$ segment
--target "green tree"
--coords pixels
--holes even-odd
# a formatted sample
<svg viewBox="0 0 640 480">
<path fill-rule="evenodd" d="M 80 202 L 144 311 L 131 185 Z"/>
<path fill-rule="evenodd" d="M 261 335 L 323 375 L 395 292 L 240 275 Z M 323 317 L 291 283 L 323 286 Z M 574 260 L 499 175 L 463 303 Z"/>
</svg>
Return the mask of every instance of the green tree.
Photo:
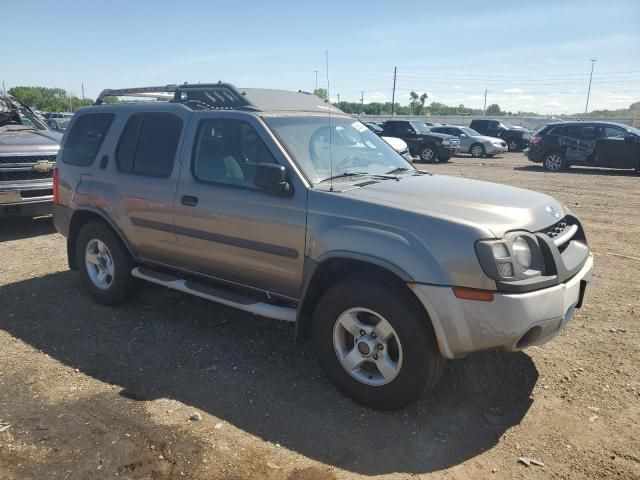
<svg viewBox="0 0 640 480">
<path fill-rule="evenodd" d="M 492 104 L 487 107 L 486 111 L 486 115 L 495 116 L 505 115 L 504 114 L 501 110 L 498 104 Z"/>
<path fill-rule="evenodd" d="M 16 86 L 10 89 L 8 93 L 23 103 L 33 108 L 45 111 L 54 112 L 74 110 L 83 106 L 91 105 L 92 101 L 87 99 L 83 100 L 69 94 L 64 90 L 59 88 L 33 87 Z"/>
<path fill-rule="evenodd" d="M 415 115 L 421 115 L 423 111 L 425 102 L 429 96 L 425 93 L 419 95 L 414 91 L 410 91 L 410 102 L 409 106 L 412 114 Z"/>
<path fill-rule="evenodd" d="M 328 94 L 327 95 L 327 90 L 322 88 L 321 88 L 314 90 L 314 94 L 324 100 L 327 100 Z"/>
</svg>

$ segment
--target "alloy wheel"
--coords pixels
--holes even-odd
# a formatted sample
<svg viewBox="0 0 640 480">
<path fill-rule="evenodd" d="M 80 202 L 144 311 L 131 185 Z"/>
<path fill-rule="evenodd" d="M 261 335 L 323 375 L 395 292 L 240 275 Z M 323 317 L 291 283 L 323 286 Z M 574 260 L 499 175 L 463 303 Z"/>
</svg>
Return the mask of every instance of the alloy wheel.
<svg viewBox="0 0 640 480">
<path fill-rule="evenodd" d="M 112 285 L 114 278 L 114 265 L 111 253 L 105 243 L 98 239 L 92 239 L 87 244 L 85 251 L 85 265 L 90 279 L 97 288 L 104 290 L 108 289 Z"/>
<path fill-rule="evenodd" d="M 399 374 L 402 366 L 403 356 L 402 346 L 397 334 L 391 324 L 381 315 L 369 309 L 357 307 L 343 312 L 335 323 L 333 333 L 333 346 L 340 363 L 345 370 L 354 378 L 365 385 L 374 386 L 381 386 L 392 382 Z"/>
</svg>

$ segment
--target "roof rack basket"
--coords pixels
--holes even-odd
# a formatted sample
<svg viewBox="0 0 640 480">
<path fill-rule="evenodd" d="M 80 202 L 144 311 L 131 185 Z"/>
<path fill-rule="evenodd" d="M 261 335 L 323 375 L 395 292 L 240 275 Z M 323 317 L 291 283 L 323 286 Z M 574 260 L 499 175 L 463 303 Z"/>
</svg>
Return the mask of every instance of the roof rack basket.
<svg viewBox="0 0 640 480">
<path fill-rule="evenodd" d="M 109 89 L 103 90 L 95 101 L 96 106 L 102 104 L 107 97 L 128 96 L 153 98 L 157 100 L 168 100 L 175 103 L 181 103 L 193 109 L 204 109 L 227 110 L 234 109 L 259 110 L 247 100 L 244 91 L 239 90 L 231 84 L 219 82 L 214 84 L 191 84 L 156 86 L 135 88 L 117 89 Z"/>
</svg>

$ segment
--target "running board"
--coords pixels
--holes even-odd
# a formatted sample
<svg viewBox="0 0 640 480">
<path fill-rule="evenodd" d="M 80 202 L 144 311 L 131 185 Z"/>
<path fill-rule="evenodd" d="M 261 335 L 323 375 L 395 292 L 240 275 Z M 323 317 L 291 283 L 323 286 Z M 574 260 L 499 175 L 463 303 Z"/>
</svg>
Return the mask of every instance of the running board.
<svg viewBox="0 0 640 480">
<path fill-rule="evenodd" d="M 132 276 L 175 290 L 179 291 L 235 308 L 260 316 L 285 321 L 292 322 L 296 322 L 297 310 L 294 308 L 289 308 L 265 303 L 250 297 L 209 286 L 192 280 L 188 280 L 153 270 L 143 267 L 135 267 L 131 272 Z"/>
</svg>

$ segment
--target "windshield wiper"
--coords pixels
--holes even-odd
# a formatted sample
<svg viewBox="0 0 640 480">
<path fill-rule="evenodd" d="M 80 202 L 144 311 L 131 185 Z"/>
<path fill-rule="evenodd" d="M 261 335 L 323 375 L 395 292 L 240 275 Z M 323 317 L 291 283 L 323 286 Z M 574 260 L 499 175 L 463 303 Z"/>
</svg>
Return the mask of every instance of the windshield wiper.
<svg viewBox="0 0 640 480">
<path fill-rule="evenodd" d="M 407 167 L 400 167 L 384 173 L 387 175 L 395 174 L 400 173 L 409 170 L 409 168 Z"/>
<path fill-rule="evenodd" d="M 323 179 L 318 183 L 322 183 L 337 179 L 355 176 L 369 175 L 368 174 L 367 172 L 344 172 L 344 173 Z"/>
</svg>

